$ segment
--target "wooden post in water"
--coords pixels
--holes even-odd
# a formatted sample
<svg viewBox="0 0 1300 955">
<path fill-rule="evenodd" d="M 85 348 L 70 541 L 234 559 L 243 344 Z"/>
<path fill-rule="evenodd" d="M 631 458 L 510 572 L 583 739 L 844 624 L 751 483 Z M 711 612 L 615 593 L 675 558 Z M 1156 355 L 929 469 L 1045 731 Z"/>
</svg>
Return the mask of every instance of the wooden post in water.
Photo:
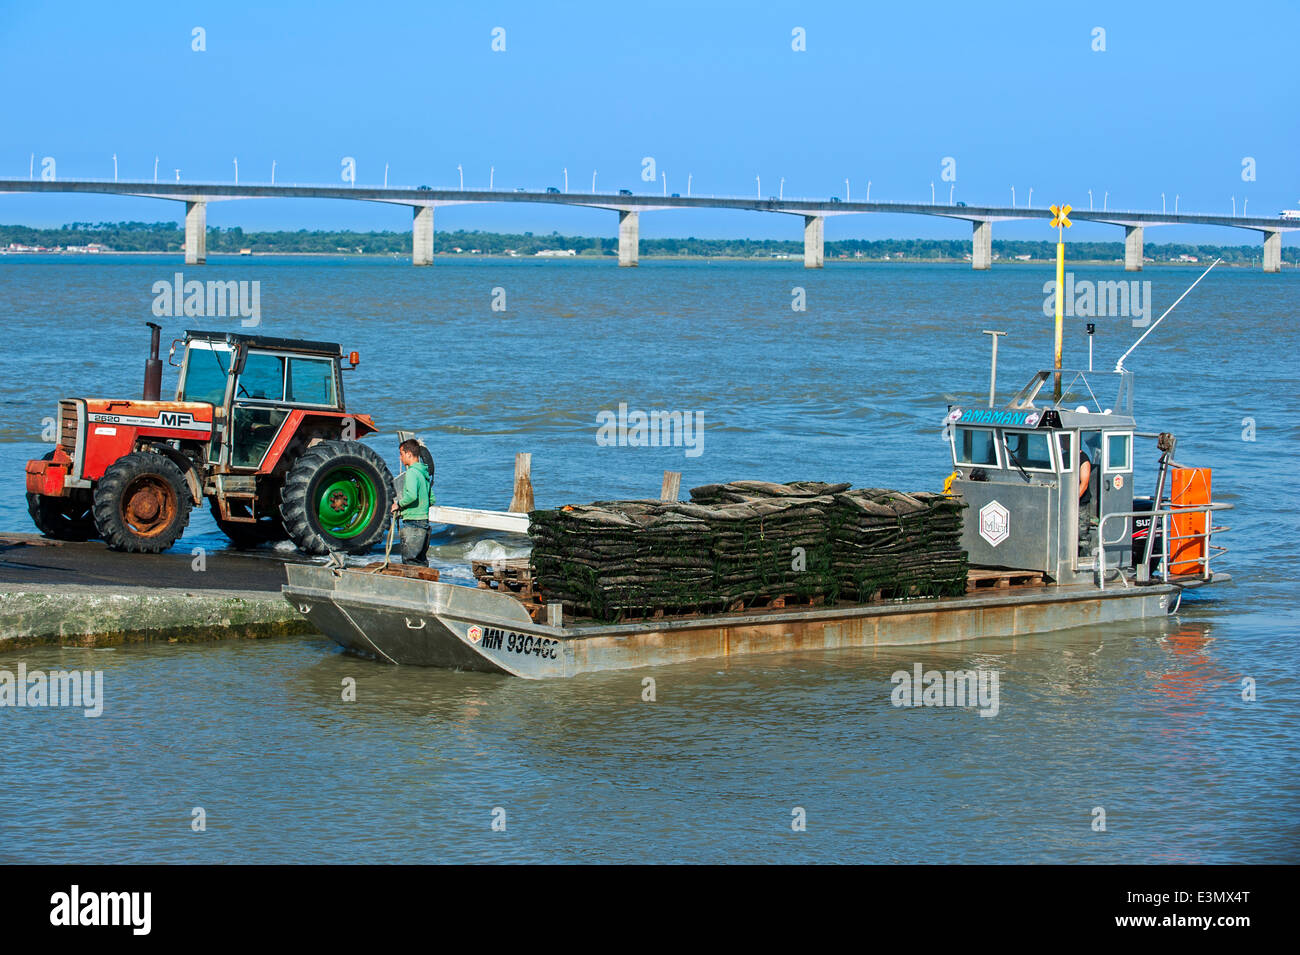
<svg viewBox="0 0 1300 955">
<path fill-rule="evenodd" d="M 531 453 L 521 452 L 516 454 L 515 464 L 513 496 L 508 511 L 519 513 L 527 513 L 535 509 L 534 500 L 534 491 L 531 479 Z"/>
<path fill-rule="evenodd" d="M 660 500 L 663 501 L 676 502 L 679 498 L 681 479 L 681 472 L 671 471 L 664 471 Z"/>
</svg>

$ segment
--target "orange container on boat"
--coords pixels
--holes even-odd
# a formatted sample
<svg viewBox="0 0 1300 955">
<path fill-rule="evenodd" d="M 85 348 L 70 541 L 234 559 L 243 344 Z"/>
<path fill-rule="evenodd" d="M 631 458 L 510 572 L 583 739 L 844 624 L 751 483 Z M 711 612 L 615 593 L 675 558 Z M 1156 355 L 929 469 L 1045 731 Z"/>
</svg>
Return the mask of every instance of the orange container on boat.
<svg viewBox="0 0 1300 955">
<path fill-rule="evenodd" d="M 1174 576 L 1203 573 L 1203 561 L 1208 555 L 1208 541 L 1206 535 L 1210 527 L 1210 514 L 1205 512 L 1172 515 L 1169 548 L 1169 573 Z M 1170 473 L 1171 480 L 1170 505 L 1175 512 L 1181 507 L 1209 504 L 1211 500 L 1211 468 L 1173 468 Z"/>
</svg>

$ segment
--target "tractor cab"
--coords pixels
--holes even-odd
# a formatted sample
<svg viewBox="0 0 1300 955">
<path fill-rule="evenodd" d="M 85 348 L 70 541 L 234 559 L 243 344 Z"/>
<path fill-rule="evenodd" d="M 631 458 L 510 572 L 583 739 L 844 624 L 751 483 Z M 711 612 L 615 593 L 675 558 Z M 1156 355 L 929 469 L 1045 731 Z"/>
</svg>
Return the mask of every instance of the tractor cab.
<svg viewBox="0 0 1300 955">
<path fill-rule="evenodd" d="M 213 440 L 207 450 L 207 462 L 215 472 L 253 472 L 263 470 L 293 411 L 341 414 L 344 407 L 340 345 L 332 343 L 279 339 L 220 332 L 187 331 L 176 396 L 177 401 L 206 402 L 214 406 Z"/>
<path fill-rule="evenodd" d="M 1073 371 L 1041 371 L 1003 408 L 951 408 L 947 419 L 955 474 L 949 489 L 967 502 L 962 541 L 972 565 L 1040 572 L 1058 582 L 1073 582 L 1095 573 L 1102 514 L 1126 514 L 1133 510 L 1133 444 L 1135 433 L 1132 372 L 1100 373 Z M 1122 528 L 1108 524 L 1103 554 L 1114 554 L 1107 567 L 1133 568 L 1131 522 L 1126 519 Z"/>
</svg>

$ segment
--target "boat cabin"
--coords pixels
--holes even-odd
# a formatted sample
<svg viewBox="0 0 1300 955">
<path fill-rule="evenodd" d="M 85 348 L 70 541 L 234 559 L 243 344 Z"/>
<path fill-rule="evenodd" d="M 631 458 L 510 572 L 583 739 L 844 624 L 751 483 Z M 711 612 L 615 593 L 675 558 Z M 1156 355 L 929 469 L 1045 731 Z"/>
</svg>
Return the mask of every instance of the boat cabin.
<svg viewBox="0 0 1300 955">
<path fill-rule="evenodd" d="M 962 540 L 972 566 L 1037 571 L 1065 584 L 1094 574 L 1099 515 L 1133 511 L 1133 462 L 1135 429 L 1132 372 L 1039 371 L 1005 408 L 950 408 L 947 424 L 955 473 L 948 489 L 967 503 Z M 1109 526 L 1106 542 L 1107 566 L 1133 570 L 1131 522 L 1125 519 L 1122 538 Z"/>
</svg>

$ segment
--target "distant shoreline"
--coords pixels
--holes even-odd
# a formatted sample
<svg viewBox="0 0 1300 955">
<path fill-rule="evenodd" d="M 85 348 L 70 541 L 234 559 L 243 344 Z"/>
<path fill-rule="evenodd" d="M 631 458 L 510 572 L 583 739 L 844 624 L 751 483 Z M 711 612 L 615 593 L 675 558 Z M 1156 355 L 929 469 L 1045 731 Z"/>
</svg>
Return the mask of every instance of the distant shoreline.
<svg viewBox="0 0 1300 955">
<path fill-rule="evenodd" d="M 0 224 L 0 249 L 7 254 L 57 253 L 182 255 L 188 237 L 177 221 L 150 222 L 73 222 L 50 228 Z M 344 260 L 413 257 L 411 231 L 298 230 L 294 231 L 211 227 L 206 231 L 205 250 L 212 261 L 248 250 L 253 255 L 314 256 Z M 439 260 L 523 258 L 616 259 L 620 250 L 618 236 L 446 229 L 435 233 L 432 252 Z M 641 237 L 638 243 L 639 258 L 647 262 L 768 261 L 802 263 L 805 252 L 803 237 L 761 238 Z M 826 239 L 823 244 L 823 262 L 884 262 L 971 263 L 971 238 Z M 1206 264 L 1220 257 L 1224 264 L 1263 265 L 1263 244 L 1146 242 L 1143 259 L 1150 264 Z M 993 238 L 991 242 L 992 263 L 1038 265 L 1055 262 L 1056 243 L 1045 238 Z M 1107 264 L 1126 260 L 1125 242 L 1079 240 L 1067 242 L 1067 254 L 1073 263 Z M 1300 247 L 1289 243 L 1281 250 L 1283 262 L 1300 265 Z"/>
<path fill-rule="evenodd" d="M 276 251 L 244 253 L 222 252 L 208 253 L 206 259 L 236 260 L 254 258 L 386 259 L 409 260 L 411 253 L 304 252 Z M 802 264 L 802 255 L 791 255 L 784 258 L 767 255 L 739 256 L 640 253 L 639 260 L 662 262 L 751 262 L 777 265 Z M 495 253 L 440 253 L 435 250 L 434 260 L 469 260 L 567 262 L 616 261 L 616 256 L 604 255 L 548 256 L 544 255 L 506 255 Z M 51 257 L 78 257 L 83 259 L 125 256 L 183 256 L 183 251 L 104 250 L 98 252 L 32 251 L 8 251 L 0 248 L 0 258 Z M 970 265 L 970 259 L 906 257 L 891 258 L 835 257 L 825 256 L 825 263 L 837 265 L 904 265 L 933 264 Z M 995 266 L 1038 266 L 1056 264 L 1054 258 L 994 259 Z M 1144 267 L 1206 268 L 1213 259 L 1205 259 L 1194 262 L 1144 261 Z M 1067 245 L 1067 261 L 1073 266 L 1122 266 L 1123 259 L 1069 259 Z M 1220 268 L 1259 268 L 1259 262 L 1220 262 Z M 1282 265 L 1300 269 L 1300 264 L 1284 260 Z"/>
</svg>

